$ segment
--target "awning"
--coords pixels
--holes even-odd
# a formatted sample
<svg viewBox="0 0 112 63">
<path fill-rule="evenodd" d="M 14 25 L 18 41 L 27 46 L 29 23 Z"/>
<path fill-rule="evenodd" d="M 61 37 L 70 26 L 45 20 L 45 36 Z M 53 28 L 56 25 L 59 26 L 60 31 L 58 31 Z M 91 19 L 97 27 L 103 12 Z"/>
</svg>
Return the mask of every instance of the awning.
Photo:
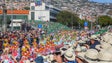
<svg viewBox="0 0 112 63">
<path fill-rule="evenodd" d="M 20 27 L 21 25 L 21 23 L 13 23 L 13 28 L 14 27 Z M 12 24 L 9 25 L 11 28 Z"/>
</svg>

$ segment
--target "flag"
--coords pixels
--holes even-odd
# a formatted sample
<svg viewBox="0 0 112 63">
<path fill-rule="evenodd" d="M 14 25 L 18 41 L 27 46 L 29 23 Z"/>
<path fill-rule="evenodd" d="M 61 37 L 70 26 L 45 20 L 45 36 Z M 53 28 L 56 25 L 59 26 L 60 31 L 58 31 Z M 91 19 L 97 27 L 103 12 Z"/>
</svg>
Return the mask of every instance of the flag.
<svg viewBox="0 0 112 63">
<path fill-rule="evenodd" d="M 35 5 L 38 6 L 42 5 L 42 0 L 35 0 Z"/>
</svg>

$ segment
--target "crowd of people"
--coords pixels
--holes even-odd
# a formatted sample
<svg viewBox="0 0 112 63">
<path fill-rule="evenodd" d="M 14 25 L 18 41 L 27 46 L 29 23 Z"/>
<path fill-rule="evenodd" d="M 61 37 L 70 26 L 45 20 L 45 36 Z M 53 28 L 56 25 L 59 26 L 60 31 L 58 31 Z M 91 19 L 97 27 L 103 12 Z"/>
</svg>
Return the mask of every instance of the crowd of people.
<svg viewBox="0 0 112 63">
<path fill-rule="evenodd" d="M 95 47 L 100 44 L 99 39 L 100 41 L 100 36 L 99 34 L 96 38 L 96 35 L 90 35 L 92 34 L 88 31 L 78 31 L 74 30 L 66 31 L 59 31 L 56 33 L 52 33 L 48 35 L 49 34 L 42 33 L 38 30 L 29 30 L 28 32 L 20 31 L 13 31 L 1 32 L 0 39 L 0 62 L 3 63 L 56 63 L 54 62 L 61 63 L 90 63 L 84 59 L 80 57 L 79 58 L 79 53 L 82 52 L 86 52 L 86 50 L 91 49 L 95 49 L 99 51 L 100 50 Z"/>
</svg>

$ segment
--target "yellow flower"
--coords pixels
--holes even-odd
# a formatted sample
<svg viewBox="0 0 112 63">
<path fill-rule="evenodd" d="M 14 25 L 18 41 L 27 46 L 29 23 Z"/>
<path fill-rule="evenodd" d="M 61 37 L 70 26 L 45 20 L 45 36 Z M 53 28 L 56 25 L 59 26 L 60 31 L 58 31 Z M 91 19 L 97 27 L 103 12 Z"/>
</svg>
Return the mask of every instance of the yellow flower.
<svg viewBox="0 0 112 63">
<path fill-rule="evenodd" d="M 8 46 L 8 43 L 4 43 L 3 45 L 4 47 Z"/>
<path fill-rule="evenodd" d="M 22 47 L 22 51 L 24 52 L 27 51 L 25 47 Z"/>
<path fill-rule="evenodd" d="M 30 46 L 28 45 L 26 45 L 26 48 L 30 48 Z"/>
<path fill-rule="evenodd" d="M 18 42 L 16 41 L 14 41 L 13 44 L 18 44 Z"/>
<path fill-rule="evenodd" d="M 34 42 L 36 42 L 36 39 L 34 39 Z"/>
<path fill-rule="evenodd" d="M 8 39 L 3 40 L 6 42 L 8 42 Z"/>
</svg>

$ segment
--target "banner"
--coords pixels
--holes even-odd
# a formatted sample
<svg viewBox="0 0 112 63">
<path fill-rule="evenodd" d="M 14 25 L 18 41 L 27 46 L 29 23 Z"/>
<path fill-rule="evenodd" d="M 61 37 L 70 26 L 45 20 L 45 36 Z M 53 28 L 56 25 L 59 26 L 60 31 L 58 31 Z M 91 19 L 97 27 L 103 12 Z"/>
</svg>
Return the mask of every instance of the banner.
<svg viewBox="0 0 112 63">
<path fill-rule="evenodd" d="M 42 5 L 42 0 L 35 0 L 35 5 L 38 6 Z"/>
</svg>

